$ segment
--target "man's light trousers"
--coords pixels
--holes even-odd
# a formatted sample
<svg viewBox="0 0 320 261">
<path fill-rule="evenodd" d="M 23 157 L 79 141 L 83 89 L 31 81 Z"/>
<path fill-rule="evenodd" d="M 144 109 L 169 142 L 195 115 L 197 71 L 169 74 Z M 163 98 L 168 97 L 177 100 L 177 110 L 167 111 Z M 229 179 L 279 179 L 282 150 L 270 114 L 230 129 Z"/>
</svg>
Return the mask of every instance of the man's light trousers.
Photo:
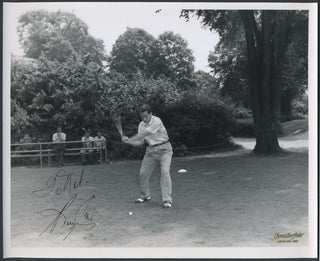
<svg viewBox="0 0 320 261">
<path fill-rule="evenodd" d="M 168 201 L 172 202 L 172 183 L 170 173 L 170 167 L 173 153 L 171 144 L 168 141 L 167 143 L 153 147 L 147 147 L 141 166 L 139 176 L 139 186 L 142 196 L 151 196 L 150 191 L 150 178 L 157 165 L 160 164 L 161 172 L 160 184 L 162 197 L 162 201 Z"/>
</svg>

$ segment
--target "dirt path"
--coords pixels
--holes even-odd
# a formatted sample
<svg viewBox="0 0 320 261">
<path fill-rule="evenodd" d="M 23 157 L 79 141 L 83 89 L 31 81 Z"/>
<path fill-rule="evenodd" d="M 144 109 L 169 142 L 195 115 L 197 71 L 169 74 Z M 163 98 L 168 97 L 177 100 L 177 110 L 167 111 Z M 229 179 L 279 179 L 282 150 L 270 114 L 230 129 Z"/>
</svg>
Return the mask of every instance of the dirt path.
<svg viewBox="0 0 320 261">
<path fill-rule="evenodd" d="M 278 138 L 280 147 L 286 150 L 295 150 L 299 149 L 303 150 L 307 150 L 308 146 L 309 146 L 308 133 L 302 133 L 304 134 L 294 135 L 290 135 L 283 137 Z M 233 142 L 242 146 L 244 149 L 253 150 L 256 143 L 254 138 L 232 138 Z"/>
</svg>

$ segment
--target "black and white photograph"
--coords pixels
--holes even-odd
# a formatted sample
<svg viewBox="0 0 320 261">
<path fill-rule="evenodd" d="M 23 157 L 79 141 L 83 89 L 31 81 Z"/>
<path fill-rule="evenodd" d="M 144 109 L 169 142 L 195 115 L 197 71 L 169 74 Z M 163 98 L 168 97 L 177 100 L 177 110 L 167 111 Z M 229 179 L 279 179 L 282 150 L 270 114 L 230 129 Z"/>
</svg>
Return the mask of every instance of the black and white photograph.
<svg viewBox="0 0 320 261">
<path fill-rule="evenodd" d="M 318 258 L 318 213 L 317 89 L 318 3 L 270 3 L 117 2 L 4 2 L 3 7 L 3 118 L 4 257 L 21 258 Z"/>
</svg>

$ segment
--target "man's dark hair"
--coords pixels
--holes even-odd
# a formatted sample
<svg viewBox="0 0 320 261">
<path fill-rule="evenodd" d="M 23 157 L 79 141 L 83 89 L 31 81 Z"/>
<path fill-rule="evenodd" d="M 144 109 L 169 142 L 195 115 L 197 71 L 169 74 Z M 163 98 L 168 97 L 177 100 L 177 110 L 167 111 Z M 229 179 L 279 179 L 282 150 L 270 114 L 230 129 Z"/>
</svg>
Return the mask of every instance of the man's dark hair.
<svg viewBox="0 0 320 261">
<path fill-rule="evenodd" d="M 89 133 L 90 134 L 91 133 L 91 129 L 89 128 L 82 128 L 84 132 L 85 133 Z"/>
<path fill-rule="evenodd" d="M 142 113 L 146 111 L 146 112 L 151 113 L 152 112 L 151 107 L 149 104 L 144 104 L 142 105 L 141 105 L 139 109 L 139 113 Z"/>
</svg>

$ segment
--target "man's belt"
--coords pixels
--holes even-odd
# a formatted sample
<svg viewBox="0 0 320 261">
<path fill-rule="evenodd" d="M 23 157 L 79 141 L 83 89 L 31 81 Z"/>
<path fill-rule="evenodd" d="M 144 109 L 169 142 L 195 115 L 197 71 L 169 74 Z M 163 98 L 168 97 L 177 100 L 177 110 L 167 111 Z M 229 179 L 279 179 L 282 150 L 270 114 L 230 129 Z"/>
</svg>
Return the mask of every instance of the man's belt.
<svg viewBox="0 0 320 261">
<path fill-rule="evenodd" d="M 169 142 L 169 140 L 166 141 L 158 144 L 153 145 L 149 145 L 149 147 L 154 147 L 159 146 L 165 144 Z"/>
</svg>

